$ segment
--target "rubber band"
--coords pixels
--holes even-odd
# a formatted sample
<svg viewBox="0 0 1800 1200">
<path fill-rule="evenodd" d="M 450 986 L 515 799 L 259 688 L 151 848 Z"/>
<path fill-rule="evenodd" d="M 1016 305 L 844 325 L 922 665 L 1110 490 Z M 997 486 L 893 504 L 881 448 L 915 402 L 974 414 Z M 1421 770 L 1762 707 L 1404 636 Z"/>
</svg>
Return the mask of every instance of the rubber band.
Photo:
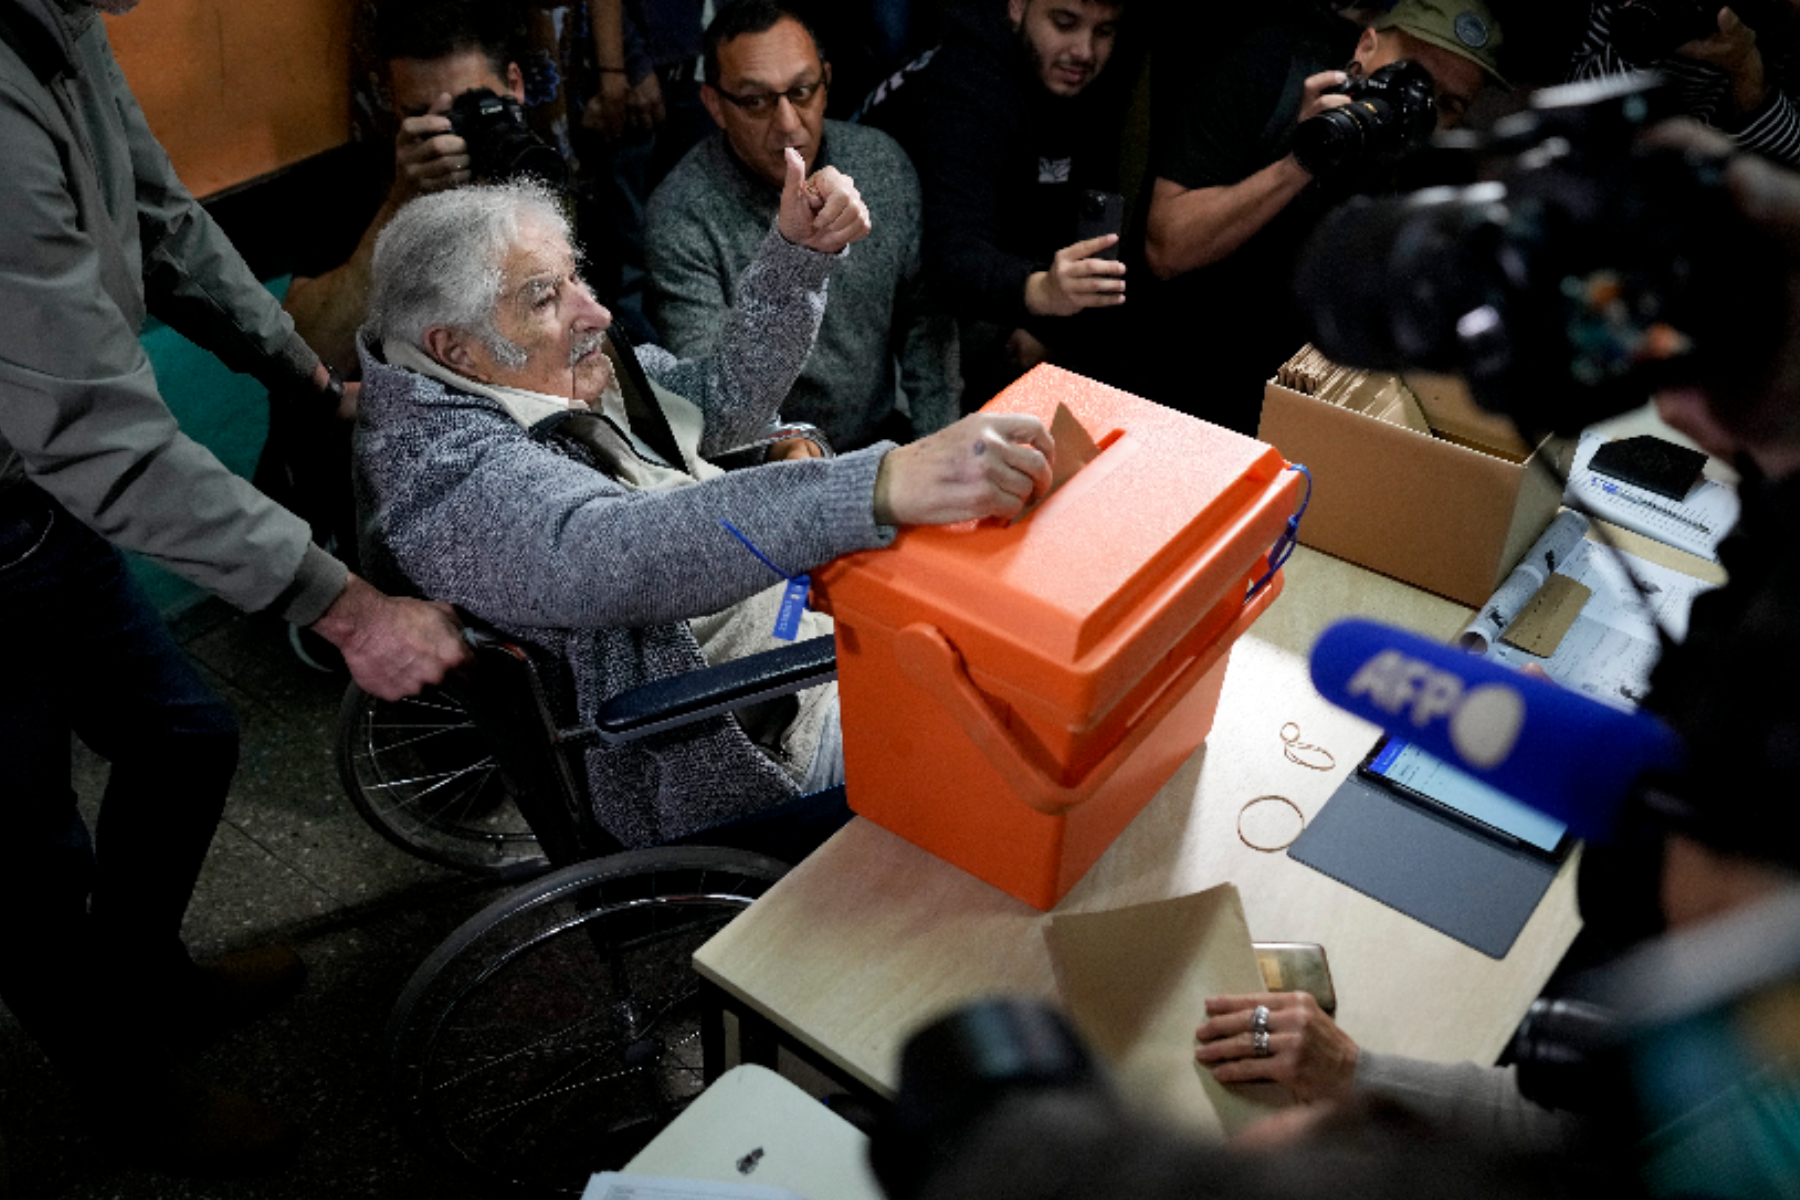
<svg viewBox="0 0 1800 1200">
<path fill-rule="evenodd" d="M 1304 830 L 1306 823 L 1305 815 L 1296 803 L 1287 797 L 1273 794 L 1265 794 L 1251 799 L 1242 806 L 1237 821 L 1237 832 L 1241 842 L 1251 849 L 1262 853 L 1277 853 L 1286 849 L 1293 844 Z M 1244 816 L 1253 807 L 1265 801 L 1280 803 L 1289 807 L 1299 819 L 1300 827 L 1291 838 L 1279 845 L 1271 846 L 1260 845 L 1251 841 L 1245 834 L 1242 828 Z"/>
<path fill-rule="evenodd" d="M 1335 757 L 1330 751 L 1316 745 L 1300 741 L 1301 731 L 1297 722 L 1290 721 L 1282 726 L 1279 736 L 1284 744 L 1283 754 L 1288 761 L 1311 770 L 1328 771 L 1336 767 Z M 1324 758 L 1325 762 L 1309 761 L 1301 756 L 1303 752 L 1315 752 Z"/>
</svg>

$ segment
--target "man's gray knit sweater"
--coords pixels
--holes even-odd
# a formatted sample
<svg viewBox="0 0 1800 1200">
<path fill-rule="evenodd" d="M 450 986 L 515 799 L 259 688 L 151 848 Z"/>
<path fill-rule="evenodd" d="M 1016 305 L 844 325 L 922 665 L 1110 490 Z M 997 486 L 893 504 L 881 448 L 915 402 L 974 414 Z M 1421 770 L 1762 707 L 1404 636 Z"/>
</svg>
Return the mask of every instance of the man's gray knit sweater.
<svg viewBox="0 0 1800 1200">
<path fill-rule="evenodd" d="M 784 419 L 816 423 L 838 448 L 868 444 L 902 392 L 919 435 L 939 430 L 959 416 L 960 382 L 954 321 L 925 307 L 919 282 L 922 223 L 919 183 L 910 161 L 890 136 L 872 129 L 827 120 L 815 171 L 829 165 L 852 177 L 872 216 L 872 234 L 854 246 L 833 277 L 830 300 L 816 345 L 781 408 Z M 738 162 L 721 133 L 691 150 L 654 192 L 647 211 L 646 256 L 650 287 L 650 315 L 667 347 L 682 358 L 710 354 L 719 339 L 722 319 L 738 297 L 742 277 L 778 210 L 779 191 Z"/>
<path fill-rule="evenodd" d="M 886 545 L 894 533 L 872 518 L 874 479 L 889 442 L 838 459 L 785 462 L 716 476 L 700 459 L 751 441 L 769 422 L 812 343 L 834 259 L 795 246 L 768 229 L 758 258 L 745 273 L 737 303 L 723 321 L 718 355 L 706 361 L 682 360 L 653 346 L 637 352 L 655 397 L 676 429 L 696 429 L 673 466 L 705 480 L 667 490 L 637 490 L 614 478 L 620 456 L 634 453 L 624 433 L 600 413 L 574 408 L 525 429 L 495 400 L 383 362 L 366 344 L 357 444 L 359 504 L 367 530 L 365 561 L 376 576 L 396 570 L 426 595 L 454 603 L 567 664 L 580 718 L 590 722 L 601 703 L 622 690 L 706 665 L 688 620 L 717 612 L 768 589 L 773 577 L 720 524 L 728 519 L 783 569 L 796 575 L 851 551 Z M 726 716 L 617 748 L 592 747 L 586 755 L 589 788 L 602 824 L 629 846 L 655 844 L 792 797 L 794 783 Z M 696 406 L 705 423 L 687 420 Z"/>
</svg>

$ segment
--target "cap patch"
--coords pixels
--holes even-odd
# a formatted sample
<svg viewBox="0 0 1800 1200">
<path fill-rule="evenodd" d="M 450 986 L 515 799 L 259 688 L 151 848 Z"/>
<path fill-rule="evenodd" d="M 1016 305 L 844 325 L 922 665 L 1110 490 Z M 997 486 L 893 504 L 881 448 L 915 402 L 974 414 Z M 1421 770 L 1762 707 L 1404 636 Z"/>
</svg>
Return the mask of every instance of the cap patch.
<svg viewBox="0 0 1800 1200">
<path fill-rule="evenodd" d="M 1454 34 L 1462 44 L 1472 49 L 1480 49 L 1486 46 L 1490 39 L 1490 33 L 1487 23 L 1478 15 L 1471 11 L 1463 11 L 1454 17 L 1453 26 Z"/>
</svg>

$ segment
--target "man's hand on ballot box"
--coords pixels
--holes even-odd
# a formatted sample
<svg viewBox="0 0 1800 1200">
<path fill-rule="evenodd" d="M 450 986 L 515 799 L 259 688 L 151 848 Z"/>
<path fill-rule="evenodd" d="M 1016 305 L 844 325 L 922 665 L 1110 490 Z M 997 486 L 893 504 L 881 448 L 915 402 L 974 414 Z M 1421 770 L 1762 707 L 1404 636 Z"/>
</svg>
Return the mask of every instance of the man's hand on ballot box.
<svg viewBox="0 0 1800 1200">
<path fill-rule="evenodd" d="M 1196 1060 L 1207 1067 L 1220 1083 L 1271 1081 L 1288 1086 L 1301 1103 L 1335 1100 L 1348 1095 L 1352 1089 L 1359 1050 L 1355 1042 L 1321 1008 L 1311 992 L 1295 991 L 1212 997 L 1205 1002 L 1208 1018 L 1196 1031 Z"/>
<path fill-rule="evenodd" d="M 874 490 L 874 516 L 884 525 L 943 524 L 994 517 L 1011 518 L 1050 488 L 1055 447 L 1050 433 L 1039 419 L 1025 414 L 977 413 L 929 436 L 889 452 L 881 462 Z"/>
</svg>

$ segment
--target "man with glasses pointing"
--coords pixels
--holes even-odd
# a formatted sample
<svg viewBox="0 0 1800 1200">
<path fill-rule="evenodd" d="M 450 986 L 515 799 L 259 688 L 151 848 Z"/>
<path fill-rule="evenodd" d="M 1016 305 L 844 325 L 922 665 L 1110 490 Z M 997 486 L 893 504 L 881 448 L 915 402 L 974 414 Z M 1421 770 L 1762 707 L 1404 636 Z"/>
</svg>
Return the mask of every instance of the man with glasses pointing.
<svg viewBox="0 0 1800 1200">
<path fill-rule="evenodd" d="M 646 244 L 650 315 L 668 349 L 682 357 L 708 355 L 737 293 L 737 282 L 760 246 L 779 203 L 789 148 L 799 153 L 809 177 L 828 166 L 854 179 L 870 211 L 873 231 L 834 273 L 818 342 L 780 410 L 784 418 L 818 424 L 838 449 L 853 449 L 886 438 L 903 442 L 941 428 L 959 414 L 955 323 L 923 304 L 919 256 L 922 221 L 918 177 L 902 149 L 883 132 L 823 119 L 831 70 L 806 22 L 778 0 L 741 0 L 725 9 L 706 31 L 703 102 L 722 133 L 690 151 L 655 192 L 649 207 Z"/>
</svg>

